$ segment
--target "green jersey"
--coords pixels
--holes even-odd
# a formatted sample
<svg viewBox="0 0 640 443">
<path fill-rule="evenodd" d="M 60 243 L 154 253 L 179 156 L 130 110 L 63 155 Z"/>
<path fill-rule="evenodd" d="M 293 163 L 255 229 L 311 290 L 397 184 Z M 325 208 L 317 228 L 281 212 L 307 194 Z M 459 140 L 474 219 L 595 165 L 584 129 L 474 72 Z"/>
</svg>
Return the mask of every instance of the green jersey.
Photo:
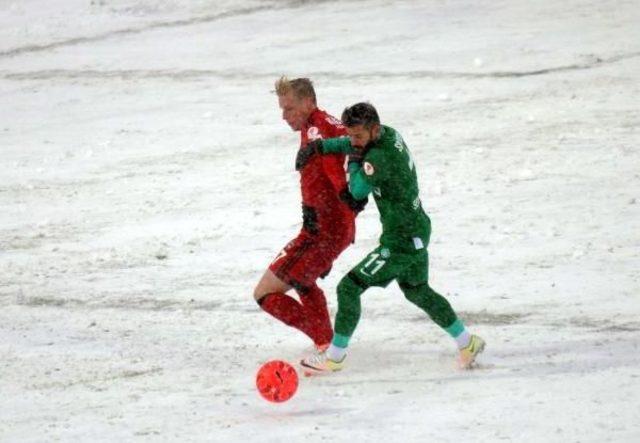
<svg viewBox="0 0 640 443">
<path fill-rule="evenodd" d="M 381 245 L 390 249 L 408 252 L 421 250 L 427 247 L 430 234 L 430 221 L 421 204 L 414 161 L 401 135 L 391 127 L 382 125 L 379 138 L 368 146 L 362 165 L 351 164 L 349 170 L 350 179 L 349 188 L 355 198 L 363 198 L 371 191 L 379 211 L 383 230 L 380 240 Z M 323 140 L 323 149 L 325 153 L 336 152 L 349 153 L 356 152 L 347 137 Z"/>
</svg>

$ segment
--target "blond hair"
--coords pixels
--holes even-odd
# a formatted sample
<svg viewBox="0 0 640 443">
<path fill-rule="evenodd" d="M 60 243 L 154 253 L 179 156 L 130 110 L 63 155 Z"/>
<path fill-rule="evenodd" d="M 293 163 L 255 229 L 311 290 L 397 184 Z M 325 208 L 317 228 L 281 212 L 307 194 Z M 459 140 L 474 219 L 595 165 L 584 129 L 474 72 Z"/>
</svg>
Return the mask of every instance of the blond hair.
<svg viewBox="0 0 640 443">
<path fill-rule="evenodd" d="M 298 78 L 290 80 L 285 76 L 281 76 L 275 83 L 275 92 L 280 97 L 292 92 L 296 98 L 300 99 L 308 97 L 312 99 L 315 104 L 316 102 L 316 96 L 312 81 L 308 78 Z"/>
</svg>

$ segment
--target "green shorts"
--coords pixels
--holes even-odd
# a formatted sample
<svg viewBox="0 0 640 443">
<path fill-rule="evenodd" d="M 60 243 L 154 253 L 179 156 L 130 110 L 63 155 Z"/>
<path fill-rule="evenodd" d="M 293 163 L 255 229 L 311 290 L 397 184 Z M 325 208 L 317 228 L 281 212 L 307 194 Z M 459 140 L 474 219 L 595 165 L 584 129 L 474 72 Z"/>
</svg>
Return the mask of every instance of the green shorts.
<svg viewBox="0 0 640 443">
<path fill-rule="evenodd" d="M 385 287 L 393 280 L 397 280 L 399 284 L 404 284 L 414 286 L 428 282 L 428 253 L 426 248 L 423 248 L 410 254 L 392 251 L 388 248 L 383 246 L 378 246 L 350 271 L 350 276 L 363 288 L 374 286 Z"/>
</svg>

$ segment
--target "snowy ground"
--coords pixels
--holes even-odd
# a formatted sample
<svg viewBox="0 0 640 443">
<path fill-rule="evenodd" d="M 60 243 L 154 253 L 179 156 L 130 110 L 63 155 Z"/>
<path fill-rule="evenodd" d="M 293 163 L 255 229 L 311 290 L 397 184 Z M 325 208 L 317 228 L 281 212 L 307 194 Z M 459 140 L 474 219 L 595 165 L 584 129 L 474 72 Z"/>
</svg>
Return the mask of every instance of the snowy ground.
<svg viewBox="0 0 640 443">
<path fill-rule="evenodd" d="M 0 4 L 0 441 L 399 441 L 640 442 L 640 152 L 640 10 L 636 1 L 295 1 L 27 0 Z M 298 360 L 308 346 L 306 340 L 257 310 L 251 291 L 267 264 L 299 228 L 299 190 L 293 160 L 298 137 L 281 120 L 271 85 L 280 74 L 312 76 L 323 108 L 335 114 L 354 101 L 369 100 L 379 108 L 383 120 L 401 131 L 416 157 L 424 202 L 433 220 L 431 280 L 489 345 L 478 370 L 460 373 L 453 368 L 454 349 L 449 339 L 401 296 L 397 286 L 368 292 L 345 372 L 318 379 L 303 379 L 296 397 L 282 405 L 263 402 L 254 389 L 255 370 L 268 359 Z M 338 261 L 323 284 L 335 313 L 335 286 L 341 275 L 377 242 L 377 210 L 371 204 L 359 219 L 358 241 Z"/>
</svg>

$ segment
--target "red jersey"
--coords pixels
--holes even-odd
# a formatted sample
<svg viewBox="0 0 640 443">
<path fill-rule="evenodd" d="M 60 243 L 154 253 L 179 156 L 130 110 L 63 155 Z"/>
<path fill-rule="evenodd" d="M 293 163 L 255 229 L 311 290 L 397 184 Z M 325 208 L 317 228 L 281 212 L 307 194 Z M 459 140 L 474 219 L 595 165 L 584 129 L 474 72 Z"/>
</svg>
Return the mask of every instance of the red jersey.
<svg viewBox="0 0 640 443">
<path fill-rule="evenodd" d="M 345 155 L 341 154 L 314 155 L 301 171 L 300 179 L 303 209 L 313 212 L 311 216 L 317 224 L 318 235 L 343 238 L 345 235 L 350 243 L 353 239 L 355 234 L 355 214 L 338 196 L 347 186 L 345 167 Z M 301 130 L 301 147 L 305 147 L 310 141 L 346 135 L 346 130 L 339 120 L 320 109 L 315 109 Z"/>
</svg>

